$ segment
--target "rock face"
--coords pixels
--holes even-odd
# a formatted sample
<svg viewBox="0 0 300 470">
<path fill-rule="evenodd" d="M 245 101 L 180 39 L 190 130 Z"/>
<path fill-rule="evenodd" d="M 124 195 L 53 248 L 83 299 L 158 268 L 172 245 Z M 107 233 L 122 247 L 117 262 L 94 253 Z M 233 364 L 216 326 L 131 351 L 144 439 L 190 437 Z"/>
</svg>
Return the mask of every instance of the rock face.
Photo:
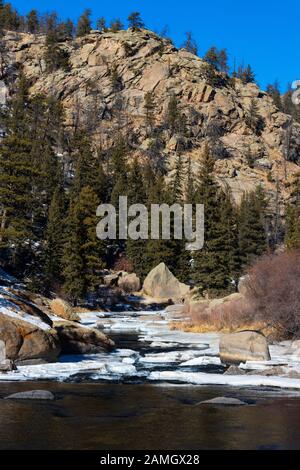
<svg viewBox="0 0 300 470">
<path fill-rule="evenodd" d="M 67 320 L 72 321 L 78 321 L 80 320 L 79 316 L 75 313 L 70 305 L 65 301 L 59 298 L 54 298 L 50 303 L 50 307 L 52 312 L 56 315 Z"/>
<path fill-rule="evenodd" d="M 103 333 L 96 329 L 83 327 L 71 322 L 56 322 L 55 326 L 60 342 L 62 349 L 62 353 L 67 354 L 93 354 L 114 349 L 114 342 Z"/>
<path fill-rule="evenodd" d="M 219 135 L 219 147 L 222 151 L 216 162 L 216 175 L 221 184 L 229 185 L 234 199 L 239 201 L 244 191 L 254 189 L 260 182 L 275 200 L 277 179 L 280 189 L 280 198 L 288 197 L 289 190 L 285 180 L 285 171 L 289 177 L 299 168 L 292 162 L 300 153 L 300 124 L 294 123 L 291 131 L 290 162 L 285 163 L 283 146 L 290 117 L 278 110 L 270 96 L 253 83 L 243 84 L 238 78 L 234 82 L 222 73 L 216 72 L 214 81 L 209 75 L 206 61 L 182 49 L 176 49 L 170 42 L 147 30 L 127 30 L 129 31 L 107 32 L 93 31 L 84 37 L 60 44 L 70 54 L 70 67 L 68 71 L 58 70 L 52 73 L 47 73 L 43 56 L 45 49 L 45 36 L 7 31 L 0 41 L 5 54 L 4 73 L 5 80 L 0 83 L 0 102 L 5 102 L 8 91 L 4 82 L 12 82 L 18 69 L 22 68 L 32 84 L 31 92 L 35 94 L 44 93 L 58 96 L 66 110 L 66 126 L 72 126 L 74 121 L 96 127 L 92 137 L 97 144 L 100 138 L 103 150 L 110 148 L 115 136 L 115 129 L 123 125 L 132 130 L 135 140 L 135 156 L 141 159 L 146 158 L 149 147 L 149 139 L 145 117 L 145 97 L 147 92 L 153 92 L 155 125 L 163 127 L 170 97 L 176 96 L 188 127 L 188 134 L 180 145 L 183 161 L 191 157 L 194 172 L 198 167 L 199 156 L 206 142 L 212 142 L 213 135 Z M 171 170 L 174 165 L 178 143 L 182 136 L 173 135 L 167 128 L 160 135 L 163 158 L 167 158 Z M 247 125 L 246 118 L 252 99 L 256 100 L 259 114 L 264 121 L 263 131 L 258 135 Z M 246 155 L 250 152 L 258 160 L 251 169 Z M 113 75 L 117 77 L 118 87 L 114 85 Z M 276 176 L 273 181 L 268 176 L 270 172 Z"/>
<path fill-rule="evenodd" d="M 270 356 L 267 339 L 263 334 L 253 331 L 244 331 L 236 333 L 222 335 L 220 339 L 220 358 L 223 363 L 228 364 L 237 364 L 249 361 L 266 361 L 270 360 Z"/>
<path fill-rule="evenodd" d="M 141 286 L 140 280 L 138 276 L 134 273 L 128 274 L 130 273 L 122 273 L 122 274 L 118 279 L 118 287 L 119 287 L 125 292 L 129 292 L 127 293 L 133 292 L 137 292 L 140 290 Z"/>
<path fill-rule="evenodd" d="M 170 299 L 175 300 L 179 300 L 183 299 L 190 292 L 190 287 L 178 281 L 179 280 L 175 277 L 164 263 L 160 263 L 160 264 L 150 271 L 145 280 L 143 286 L 143 291 L 145 294 L 158 299 L 162 299 L 166 300 Z"/>
<path fill-rule="evenodd" d="M 52 400 L 56 399 L 52 392 L 45 390 L 34 390 L 30 391 L 21 392 L 13 394 L 12 394 L 6 397 L 5 398 L 5 399 L 9 399 L 32 400 Z"/>
</svg>

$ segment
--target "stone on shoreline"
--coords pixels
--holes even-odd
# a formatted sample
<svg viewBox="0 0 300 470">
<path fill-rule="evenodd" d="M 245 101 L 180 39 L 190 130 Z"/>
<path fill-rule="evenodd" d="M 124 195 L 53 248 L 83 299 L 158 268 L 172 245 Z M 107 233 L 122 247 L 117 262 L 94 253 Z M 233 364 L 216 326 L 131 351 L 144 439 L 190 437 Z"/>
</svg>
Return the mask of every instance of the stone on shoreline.
<svg viewBox="0 0 300 470">
<path fill-rule="evenodd" d="M 219 348 L 221 362 L 227 364 L 235 364 L 244 363 L 248 361 L 270 361 L 270 356 L 268 344 L 266 337 L 261 333 L 254 331 L 243 331 L 241 332 L 227 334 L 223 334 L 220 339 Z"/>
<path fill-rule="evenodd" d="M 197 405 L 213 405 L 232 406 L 241 406 L 246 405 L 248 404 L 236 398 L 224 397 L 217 397 L 212 399 L 199 402 Z"/>
<path fill-rule="evenodd" d="M 56 399 L 52 392 L 45 390 L 32 390 L 30 391 L 20 392 L 12 394 L 4 398 L 7 399 L 17 399 L 42 400 L 52 400 Z"/>
</svg>

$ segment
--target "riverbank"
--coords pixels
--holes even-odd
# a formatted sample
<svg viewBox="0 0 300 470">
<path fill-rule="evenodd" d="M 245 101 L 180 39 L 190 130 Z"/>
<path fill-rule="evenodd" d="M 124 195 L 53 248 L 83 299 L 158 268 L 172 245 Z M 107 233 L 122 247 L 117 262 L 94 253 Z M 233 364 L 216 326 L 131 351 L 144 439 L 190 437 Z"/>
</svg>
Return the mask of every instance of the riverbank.
<svg viewBox="0 0 300 470">
<path fill-rule="evenodd" d="M 161 311 L 148 311 L 88 312 L 79 314 L 81 324 L 100 330 L 113 339 L 117 348 L 111 352 L 102 352 L 95 354 L 61 355 L 58 362 L 32 365 L 22 365 L 15 371 L 0 375 L 0 381 L 13 382 L 19 381 L 46 380 L 76 382 L 92 381 L 100 383 L 110 382 L 121 383 L 181 384 L 234 386 L 240 388 L 255 387 L 260 388 L 269 387 L 294 390 L 297 395 L 300 385 L 300 357 L 287 354 L 290 347 L 289 341 L 270 345 L 271 361 L 248 362 L 239 366 L 240 375 L 230 374 L 227 367 L 222 364 L 219 357 L 219 333 L 202 334 L 171 330 L 168 311 Z"/>
</svg>

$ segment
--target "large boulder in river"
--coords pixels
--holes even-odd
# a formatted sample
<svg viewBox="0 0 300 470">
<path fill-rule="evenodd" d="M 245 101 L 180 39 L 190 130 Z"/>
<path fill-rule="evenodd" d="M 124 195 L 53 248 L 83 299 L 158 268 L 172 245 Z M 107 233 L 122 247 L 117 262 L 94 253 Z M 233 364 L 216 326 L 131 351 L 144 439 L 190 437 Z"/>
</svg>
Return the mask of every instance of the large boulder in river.
<svg viewBox="0 0 300 470">
<path fill-rule="evenodd" d="M 171 272 L 168 268 L 164 263 L 160 263 L 160 264 L 150 271 L 145 280 L 143 286 L 143 291 L 145 294 L 158 299 L 169 300 L 169 299 L 176 300 L 183 300 L 190 290 L 189 286 L 180 282 Z"/>
<path fill-rule="evenodd" d="M 49 317 L 28 300 L 23 292 L 4 290 L 0 291 L 0 340 L 5 343 L 5 350 L 6 358 L 17 362 L 18 363 L 24 360 L 41 359 L 48 362 L 52 362 L 56 360 L 61 350 L 57 334 L 52 327 L 52 322 Z"/>
<path fill-rule="evenodd" d="M 114 349 L 115 345 L 113 341 L 100 331 L 93 328 L 81 326 L 75 323 L 67 321 L 54 322 L 54 323 L 62 348 L 62 353 L 67 354 L 93 354 Z"/>
<path fill-rule="evenodd" d="M 263 334 L 255 331 L 242 331 L 235 333 L 222 335 L 220 339 L 220 346 L 219 344 L 221 362 L 227 364 L 237 364 L 249 361 L 266 361 L 270 360 L 270 356 L 267 339 Z"/>
</svg>

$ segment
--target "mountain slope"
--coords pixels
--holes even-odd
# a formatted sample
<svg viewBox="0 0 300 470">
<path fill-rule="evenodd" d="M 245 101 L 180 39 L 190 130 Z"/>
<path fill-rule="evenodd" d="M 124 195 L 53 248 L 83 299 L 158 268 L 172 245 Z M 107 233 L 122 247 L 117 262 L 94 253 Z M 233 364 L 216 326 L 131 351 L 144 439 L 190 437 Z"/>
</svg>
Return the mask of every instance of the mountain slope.
<svg viewBox="0 0 300 470">
<path fill-rule="evenodd" d="M 21 65 L 32 84 L 31 92 L 52 94 L 60 98 L 66 110 L 66 126 L 75 126 L 80 123 L 89 127 L 95 143 L 105 150 L 109 148 L 120 131 L 127 135 L 132 148 L 132 154 L 142 158 L 149 157 L 164 161 L 172 168 L 176 152 L 180 149 L 185 159 L 191 157 L 195 170 L 205 142 L 209 141 L 214 146 L 217 158 L 216 175 L 221 181 L 231 187 L 234 198 L 238 201 L 243 191 L 252 189 L 261 182 L 273 198 L 278 187 L 282 201 L 288 197 L 288 189 L 292 176 L 299 168 L 296 163 L 300 154 L 300 124 L 291 124 L 291 117 L 277 110 L 272 98 L 252 83 L 244 84 L 239 80 L 227 77 L 223 74 L 211 71 L 206 62 L 183 49 L 178 50 L 168 41 L 147 30 L 134 31 L 130 29 L 126 31 L 101 33 L 93 30 L 89 35 L 61 44 L 70 54 L 70 70 L 48 73 L 43 56 L 45 49 L 45 36 L 22 33 L 7 32 L 2 40 L 4 45 L 6 66 L 4 74 L 6 82 L 12 81 Z M 165 125 L 169 102 L 175 96 L 177 100 L 181 119 L 185 124 L 185 130 L 171 129 Z M 153 93 L 156 136 L 150 135 L 145 116 L 145 97 L 147 92 Z M 263 125 L 260 132 L 253 131 L 249 125 L 249 109 L 254 99 Z M 5 87 L 2 83 L 2 97 L 6 95 Z"/>
</svg>

